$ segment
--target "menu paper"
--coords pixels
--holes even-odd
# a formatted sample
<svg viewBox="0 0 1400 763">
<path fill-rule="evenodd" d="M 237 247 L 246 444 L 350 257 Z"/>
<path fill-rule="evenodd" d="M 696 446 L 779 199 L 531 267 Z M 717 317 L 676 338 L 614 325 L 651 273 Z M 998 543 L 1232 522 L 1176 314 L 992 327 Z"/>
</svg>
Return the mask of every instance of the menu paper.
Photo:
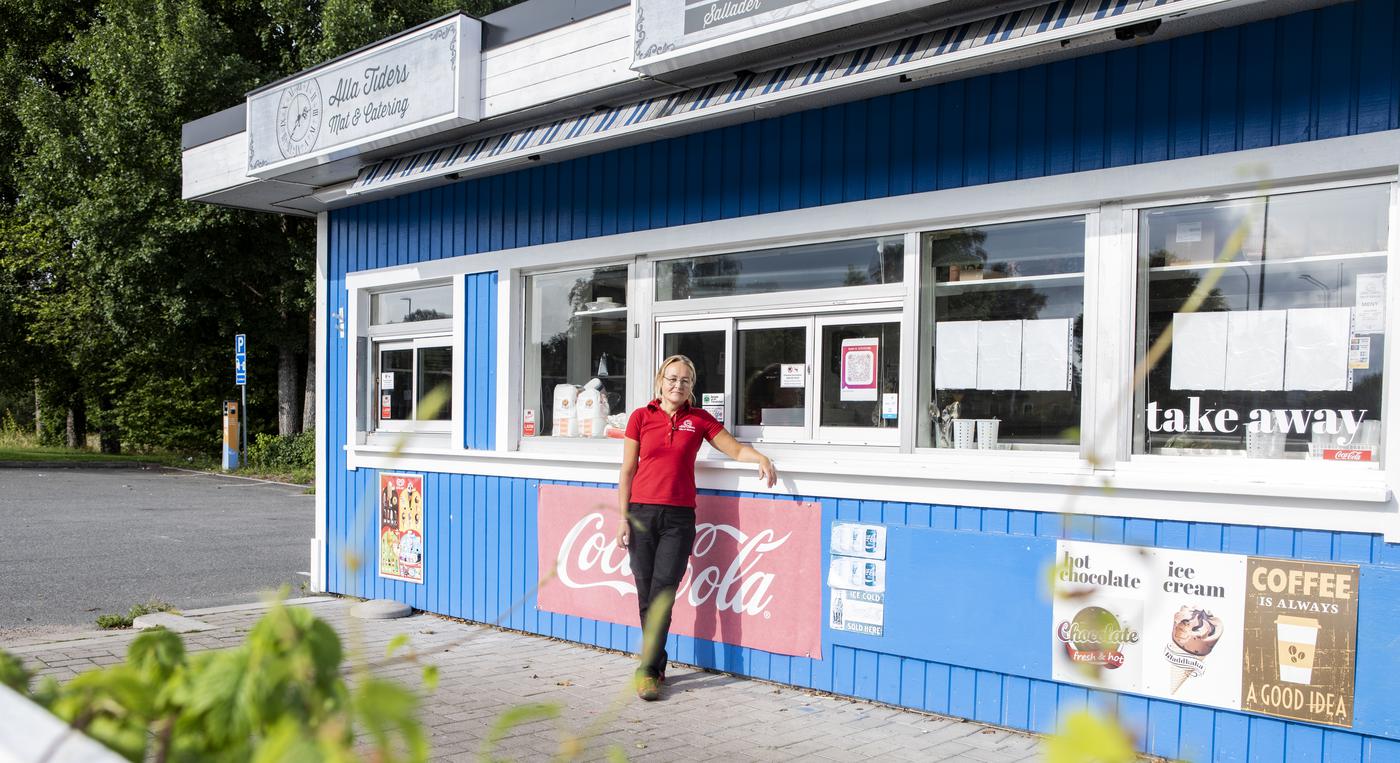
<svg viewBox="0 0 1400 763">
<path fill-rule="evenodd" d="M 1221 312 L 1203 313 L 1177 313 L 1173 317 L 1171 388 L 1179 390 L 1195 389 L 1218 390 L 1225 388 L 1226 370 L 1226 344 L 1228 333 L 1229 313 Z"/>
<path fill-rule="evenodd" d="M 1223 389 L 1266 391 L 1284 389 L 1284 354 L 1287 316 L 1286 311 L 1270 311 L 1233 311 L 1228 313 L 1226 372 Z"/>
<path fill-rule="evenodd" d="M 1354 332 L 1359 333 L 1379 333 L 1384 331 L 1385 311 L 1385 273 L 1373 273 L 1371 274 L 1357 274 L 1355 282 L 1356 299 Z"/>
<path fill-rule="evenodd" d="M 1285 388 L 1291 390 L 1326 391 L 1350 389 L 1348 358 L 1351 308 L 1288 309 L 1285 370 Z"/>
<path fill-rule="evenodd" d="M 1071 387 L 1069 370 L 1072 321 L 1068 319 L 1023 320 L 1022 361 L 1020 389 L 1042 391 L 1068 391 Z"/>
<path fill-rule="evenodd" d="M 971 389 L 977 387 L 978 355 L 978 321 L 949 321 L 936 323 L 935 366 L 935 387 L 939 389 Z"/>
<path fill-rule="evenodd" d="M 1018 320 L 1008 321 L 983 321 L 978 327 L 977 345 L 976 390 L 1010 390 L 1019 389 L 1021 384 L 1022 322 Z"/>
</svg>

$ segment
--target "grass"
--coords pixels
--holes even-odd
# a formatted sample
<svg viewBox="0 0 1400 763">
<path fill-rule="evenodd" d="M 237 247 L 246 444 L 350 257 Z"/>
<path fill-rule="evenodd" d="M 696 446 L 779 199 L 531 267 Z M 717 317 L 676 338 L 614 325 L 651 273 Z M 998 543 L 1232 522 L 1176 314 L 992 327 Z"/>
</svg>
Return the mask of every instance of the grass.
<svg viewBox="0 0 1400 763">
<path fill-rule="evenodd" d="M 79 464 L 86 463 L 142 463 L 212 472 L 221 472 L 221 462 L 206 455 L 192 455 L 164 452 L 111 455 L 90 450 L 30 445 L 16 445 L 12 442 L 0 444 L 0 462 L 50 462 Z M 314 472 L 308 469 L 294 469 L 285 471 L 240 469 L 231 473 L 242 476 L 309 486 L 314 480 Z"/>
<path fill-rule="evenodd" d="M 157 612 L 166 612 L 175 611 L 175 607 L 170 604 L 156 600 L 152 600 L 146 603 L 132 606 L 126 614 L 108 614 L 100 615 L 96 620 L 98 627 L 104 629 L 123 629 L 132 627 L 135 619 L 141 616 Z"/>
</svg>

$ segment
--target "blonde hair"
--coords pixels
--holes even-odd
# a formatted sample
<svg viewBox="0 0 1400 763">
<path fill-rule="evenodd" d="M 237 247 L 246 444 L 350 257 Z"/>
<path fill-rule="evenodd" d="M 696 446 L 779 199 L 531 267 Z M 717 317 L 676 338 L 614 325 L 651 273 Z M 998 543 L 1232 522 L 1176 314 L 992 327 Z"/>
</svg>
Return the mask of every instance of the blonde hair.
<svg viewBox="0 0 1400 763">
<path fill-rule="evenodd" d="M 690 404 L 695 404 L 694 390 L 696 379 L 698 375 L 694 363 L 685 355 L 676 354 L 668 357 L 661 363 L 656 374 L 654 384 L 655 397 L 660 399 L 664 390 L 664 374 L 667 367 L 674 363 L 682 363 L 689 369 L 692 382 L 687 392 Z"/>
</svg>

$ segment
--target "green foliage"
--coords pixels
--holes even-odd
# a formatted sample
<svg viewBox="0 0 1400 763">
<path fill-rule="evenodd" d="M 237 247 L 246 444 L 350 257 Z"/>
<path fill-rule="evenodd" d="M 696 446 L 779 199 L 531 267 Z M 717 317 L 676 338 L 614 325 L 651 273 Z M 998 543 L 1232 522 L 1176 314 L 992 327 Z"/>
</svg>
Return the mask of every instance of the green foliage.
<svg viewBox="0 0 1400 763">
<path fill-rule="evenodd" d="M 370 757 L 382 761 L 423 761 L 429 756 L 426 734 L 416 718 L 419 702 L 416 693 L 396 682 L 365 676 L 350 690 L 341 672 L 344 655 L 339 637 L 329 625 L 306 610 L 278 605 L 253 626 L 244 643 L 234 649 L 189 654 L 179 635 L 158 628 L 141 634 L 131 643 L 124 663 L 83 673 L 61 687 L 49 679 L 29 696 L 77 729 L 131 760 L 206 761 L 357 761 L 356 734 L 365 734 L 373 749 Z M 0 681 L 24 693 L 29 679 L 16 659 L 0 651 Z"/>
<path fill-rule="evenodd" d="M 249 467 L 261 472 L 292 472 L 315 469 L 315 431 L 306 431 L 295 435 L 281 436 L 261 433 L 253 437 L 249 444 L 247 456 Z"/>
<path fill-rule="evenodd" d="M 134 605 L 124 614 L 107 614 L 101 615 L 95 620 L 98 627 L 104 629 L 119 629 L 130 628 L 133 624 L 135 619 L 144 615 L 159 612 L 167 612 L 175 609 L 171 604 L 153 600 L 147 603 Z"/>
<path fill-rule="evenodd" d="M 1133 763 L 1138 758 L 1131 738 L 1115 719 L 1101 717 L 1085 711 L 1080 711 L 1068 717 L 1059 732 L 1048 739 L 1045 748 L 1046 760 L 1050 763 Z"/>
</svg>

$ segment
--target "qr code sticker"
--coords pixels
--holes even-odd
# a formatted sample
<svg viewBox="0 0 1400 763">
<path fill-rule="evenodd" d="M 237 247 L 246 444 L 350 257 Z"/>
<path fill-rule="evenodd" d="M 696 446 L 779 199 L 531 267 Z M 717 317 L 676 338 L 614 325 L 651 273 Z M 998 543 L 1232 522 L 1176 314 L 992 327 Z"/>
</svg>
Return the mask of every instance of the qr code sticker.
<svg viewBox="0 0 1400 763">
<path fill-rule="evenodd" d="M 847 386 L 868 386 L 874 384 L 874 353 L 868 350 L 849 351 L 846 356 L 845 379 Z"/>
</svg>

